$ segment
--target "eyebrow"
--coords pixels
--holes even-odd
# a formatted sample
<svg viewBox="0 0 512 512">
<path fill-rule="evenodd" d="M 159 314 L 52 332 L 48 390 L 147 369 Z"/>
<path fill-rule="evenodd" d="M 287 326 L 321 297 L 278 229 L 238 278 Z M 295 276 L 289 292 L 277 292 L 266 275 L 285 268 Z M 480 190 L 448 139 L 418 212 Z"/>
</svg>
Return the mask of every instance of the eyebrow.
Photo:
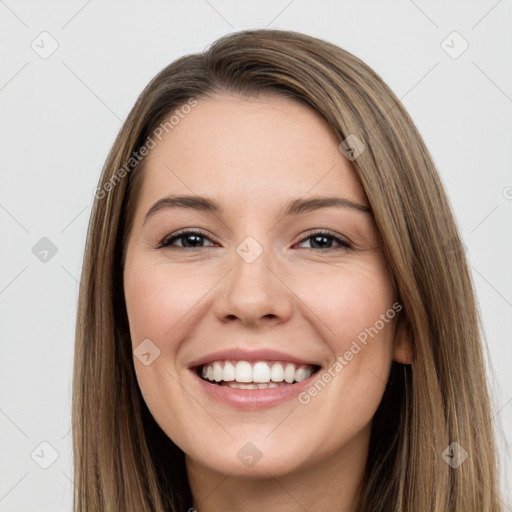
<svg viewBox="0 0 512 512">
<path fill-rule="evenodd" d="M 332 207 L 349 209 L 366 214 L 371 215 L 370 208 L 346 198 L 338 197 L 322 197 L 300 198 L 292 200 L 285 204 L 281 210 L 284 210 L 283 217 L 301 214 L 313 211 L 319 209 Z M 149 209 L 145 216 L 144 225 L 149 218 L 158 212 L 167 209 L 181 208 L 186 209 L 191 209 L 216 214 L 222 214 L 224 210 L 222 206 L 216 201 L 212 199 L 195 195 L 170 195 L 159 200 Z"/>
</svg>

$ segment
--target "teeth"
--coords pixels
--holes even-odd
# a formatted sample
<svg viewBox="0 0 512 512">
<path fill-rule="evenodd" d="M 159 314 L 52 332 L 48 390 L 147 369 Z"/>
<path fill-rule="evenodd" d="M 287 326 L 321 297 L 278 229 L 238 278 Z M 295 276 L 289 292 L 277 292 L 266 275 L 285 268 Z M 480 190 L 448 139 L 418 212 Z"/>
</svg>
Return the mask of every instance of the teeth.
<svg viewBox="0 0 512 512">
<path fill-rule="evenodd" d="M 237 389 L 258 389 L 258 388 L 257 384 L 250 383 L 250 384 L 235 383 L 231 383 L 230 382 L 229 387 Z"/>
<path fill-rule="evenodd" d="M 276 388 L 285 385 L 287 385 L 283 383 L 279 384 L 271 382 L 267 383 L 252 383 L 246 384 L 234 382 L 228 382 L 225 386 L 237 389 L 259 389 Z"/>
<path fill-rule="evenodd" d="M 230 382 L 235 380 L 235 368 L 231 362 L 227 361 L 226 361 L 224 365 L 223 372 L 223 376 L 222 380 L 227 381 L 225 382 Z"/>
<path fill-rule="evenodd" d="M 271 362 L 259 361 L 252 364 L 246 361 L 239 361 L 235 362 L 227 361 L 216 361 L 203 366 L 201 373 L 203 379 L 219 383 L 224 382 L 231 387 L 238 389 L 261 389 L 274 388 L 280 385 L 290 384 L 296 382 L 300 382 L 310 377 L 313 371 L 313 367 L 308 365 L 296 365 L 292 363 Z"/>
<path fill-rule="evenodd" d="M 259 383 L 268 383 L 270 380 L 270 376 L 271 372 L 270 368 L 267 363 L 263 362 L 257 362 L 252 369 L 252 381 Z"/>
<path fill-rule="evenodd" d="M 306 369 L 302 367 L 301 367 L 297 369 L 295 373 L 295 380 L 298 382 L 305 380 L 306 376 Z"/>
<path fill-rule="evenodd" d="M 252 369 L 250 363 L 244 361 L 240 361 L 236 363 L 235 376 L 235 381 L 242 383 L 248 383 L 252 382 Z"/>
<path fill-rule="evenodd" d="M 270 372 L 270 378 L 272 382 L 282 382 L 284 379 L 284 370 L 282 364 L 278 363 L 274 363 L 276 364 L 273 364 Z M 204 372 L 204 367 L 203 369 L 203 374 Z"/>
<path fill-rule="evenodd" d="M 219 362 L 215 362 L 213 366 L 213 375 L 214 379 L 216 382 L 220 382 L 223 378 L 223 369 Z"/>
<path fill-rule="evenodd" d="M 295 365 L 291 364 L 287 364 L 287 365 L 284 371 L 284 379 L 287 383 L 291 383 L 294 381 L 295 375 Z M 210 378 L 210 372 L 208 372 L 208 378 Z"/>
</svg>

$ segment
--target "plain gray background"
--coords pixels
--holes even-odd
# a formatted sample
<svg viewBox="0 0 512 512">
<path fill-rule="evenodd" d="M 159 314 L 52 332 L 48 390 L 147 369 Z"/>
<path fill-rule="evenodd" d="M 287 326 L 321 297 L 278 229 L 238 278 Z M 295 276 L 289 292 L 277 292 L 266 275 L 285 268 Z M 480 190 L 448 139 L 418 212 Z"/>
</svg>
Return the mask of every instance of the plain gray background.
<svg viewBox="0 0 512 512">
<path fill-rule="evenodd" d="M 438 167 L 459 224 L 469 259 L 487 337 L 493 394 L 494 426 L 498 431 L 499 452 L 505 466 L 501 477 L 505 487 L 511 471 L 509 444 L 512 440 L 512 344 L 510 334 L 512 330 L 512 153 L 512 1 L 434 2 L 405 0 L 381 2 L 281 0 L 244 2 L 217 0 L 121 2 L 92 0 L 41 2 L 0 0 L 0 37 L 2 48 L 0 72 L 0 222 L 2 239 L 0 285 L 0 511 L 71 511 L 72 487 L 70 413 L 74 326 L 78 289 L 87 224 L 100 171 L 117 132 L 141 90 L 158 71 L 182 54 L 200 51 L 222 34 L 246 28 L 264 27 L 294 30 L 329 40 L 360 57 L 381 76 L 403 102 L 418 127 Z"/>
</svg>

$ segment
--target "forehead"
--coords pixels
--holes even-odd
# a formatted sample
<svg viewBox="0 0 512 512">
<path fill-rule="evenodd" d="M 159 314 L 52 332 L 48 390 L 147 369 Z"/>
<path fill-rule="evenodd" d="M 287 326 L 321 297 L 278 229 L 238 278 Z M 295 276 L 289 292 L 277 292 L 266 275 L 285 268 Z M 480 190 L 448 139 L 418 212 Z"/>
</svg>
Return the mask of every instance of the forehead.
<svg viewBox="0 0 512 512">
<path fill-rule="evenodd" d="M 167 194 L 182 193 L 207 195 L 237 207 L 251 207 L 256 208 L 309 194 L 318 195 L 340 195 L 366 205 L 367 201 L 361 185 L 350 163 L 338 150 L 339 140 L 324 120 L 313 110 L 293 99 L 267 95 L 255 97 L 245 97 L 226 94 L 200 100 L 189 112 L 180 116 L 178 121 L 146 157 L 143 182 L 139 204 L 147 204 Z"/>
</svg>

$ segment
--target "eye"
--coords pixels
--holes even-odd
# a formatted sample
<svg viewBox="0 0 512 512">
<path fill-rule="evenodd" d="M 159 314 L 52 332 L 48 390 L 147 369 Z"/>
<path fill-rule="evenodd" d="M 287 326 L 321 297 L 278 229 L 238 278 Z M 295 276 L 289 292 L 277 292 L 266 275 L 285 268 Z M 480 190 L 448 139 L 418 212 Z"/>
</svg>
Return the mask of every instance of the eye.
<svg viewBox="0 0 512 512">
<path fill-rule="evenodd" d="M 311 233 L 305 238 L 303 239 L 301 243 L 304 243 L 305 241 L 312 240 L 312 245 L 316 245 L 320 247 L 314 247 L 306 248 L 312 251 L 319 252 L 324 252 L 330 250 L 334 250 L 338 247 L 325 247 L 334 241 L 340 245 L 337 249 L 342 249 L 349 250 L 353 248 L 349 242 L 335 234 L 334 232 L 327 230 L 320 230 L 315 232 Z"/>
<path fill-rule="evenodd" d="M 201 239 L 212 241 L 211 239 L 199 230 L 188 229 L 166 236 L 160 243 L 157 248 L 174 247 L 178 247 L 188 249 L 198 249 L 205 246 L 201 245 Z M 343 249 L 347 250 L 352 249 L 352 245 L 347 241 L 337 235 L 333 232 L 328 230 L 320 230 L 310 234 L 299 243 L 311 240 L 313 245 L 320 246 L 316 247 L 305 248 L 312 251 L 323 252 L 330 250 L 336 249 L 336 247 L 326 246 L 335 242 L 339 245 L 338 249 Z M 177 240 L 182 240 L 182 245 L 174 245 Z"/>
<path fill-rule="evenodd" d="M 201 239 L 210 240 L 204 233 L 198 230 L 189 230 L 183 230 L 168 236 L 163 239 L 159 244 L 158 248 L 163 248 L 171 246 L 190 249 L 201 248 L 202 246 L 200 245 Z M 182 240 L 185 244 L 176 246 L 174 243 L 178 240 Z"/>
</svg>

